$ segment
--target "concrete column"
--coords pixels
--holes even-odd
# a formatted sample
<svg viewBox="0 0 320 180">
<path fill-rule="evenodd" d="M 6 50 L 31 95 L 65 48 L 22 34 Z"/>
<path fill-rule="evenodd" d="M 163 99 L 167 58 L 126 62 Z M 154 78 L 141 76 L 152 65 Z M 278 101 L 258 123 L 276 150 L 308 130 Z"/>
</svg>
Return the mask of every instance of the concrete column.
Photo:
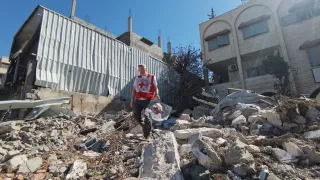
<svg viewBox="0 0 320 180">
<path fill-rule="evenodd" d="M 162 47 L 162 41 L 161 34 L 158 38 L 158 45 L 161 49 Z"/>
<path fill-rule="evenodd" d="M 171 53 L 171 43 L 170 40 L 167 44 L 167 53 Z"/>
<path fill-rule="evenodd" d="M 71 11 L 70 18 L 73 18 L 75 16 L 76 4 L 76 0 L 72 0 L 72 7 Z"/>
<path fill-rule="evenodd" d="M 238 69 L 240 79 L 241 87 L 242 89 L 246 89 L 246 87 L 243 73 L 242 62 L 241 58 L 239 45 L 238 40 L 238 36 L 236 31 L 239 29 L 236 27 L 236 22 L 233 22 L 234 26 L 233 30 L 232 31 L 232 36 L 234 36 L 234 43 L 233 43 L 235 47 L 236 51 L 236 54 Z"/>
<path fill-rule="evenodd" d="M 287 50 L 286 44 L 285 43 L 279 18 L 277 12 L 278 11 L 272 11 L 276 28 L 280 43 L 280 48 L 284 59 L 289 65 L 291 68 L 289 57 Z M 296 86 L 293 75 L 294 74 L 290 73 L 290 82 L 292 82 L 292 90 L 296 95 L 297 91 Z"/>
<path fill-rule="evenodd" d="M 128 32 L 132 32 L 132 18 L 131 15 L 128 19 Z"/>
</svg>

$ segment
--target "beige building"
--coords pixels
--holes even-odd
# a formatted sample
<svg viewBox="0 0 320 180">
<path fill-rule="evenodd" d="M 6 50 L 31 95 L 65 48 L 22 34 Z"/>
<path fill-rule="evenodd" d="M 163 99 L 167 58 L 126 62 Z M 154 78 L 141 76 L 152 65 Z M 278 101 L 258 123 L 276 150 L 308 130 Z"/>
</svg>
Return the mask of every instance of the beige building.
<svg viewBox="0 0 320 180">
<path fill-rule="evenodd" d="M 200 25 L 200 36 L 204 63 L 208 69 L 214 71 L 221 78 L 216 78 L 212 87 L 218 90 L 218 93 L 224 97 L 227 93 L 227 88 L 238 88 L 249 89 L 265 95 L 275 92 L 274 87 L 274 78 L 266 73 L 261 62 L 269 55 L 279 53 L 289 64 L 294 70 L 291 76 L 293 83 L 292 88 L 299 94 L 305 94 L 315 98 L 320 88 L 320 0 L 252 0 L 235 9 L 205 22 Z"/>
<path fill-rule="evenodd" d="M 3 86 L 5 81 L 8 68 L 10 64 L 9 59 L 8 57 L 3 56 L 1 57 L 0 58 L 0 86 Z"/>
</svg>

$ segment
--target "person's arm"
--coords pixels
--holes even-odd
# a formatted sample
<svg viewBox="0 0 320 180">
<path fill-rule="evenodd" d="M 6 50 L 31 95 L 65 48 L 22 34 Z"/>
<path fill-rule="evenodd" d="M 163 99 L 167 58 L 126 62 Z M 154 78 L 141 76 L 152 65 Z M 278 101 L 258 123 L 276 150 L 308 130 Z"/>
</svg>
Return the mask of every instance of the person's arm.
<svg viewBox="0 0 320 180">
<path fill-rule="evenodd" d="M 159 91 L 157 81 L 155 76 L 154 75 L 154 79 L 155 93 L 155 97 L 160 101 Z"/>
</svg>

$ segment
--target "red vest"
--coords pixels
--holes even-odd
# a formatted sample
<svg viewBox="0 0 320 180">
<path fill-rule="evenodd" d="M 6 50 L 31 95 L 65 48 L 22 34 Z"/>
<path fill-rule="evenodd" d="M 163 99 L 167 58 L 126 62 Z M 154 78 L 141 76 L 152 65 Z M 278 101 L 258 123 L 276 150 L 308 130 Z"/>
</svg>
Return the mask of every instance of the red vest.
<svg viewBox="0 0 320 180">
<path fill-rule="evenodd" d="M 140 75 L 137 77 L 136 92 L 136 98 L 138 99 L 142 98 L 147 99 L 154 99 L 155 93 L 154 76 L 155 75 L 148 74 L 146 78 L 143 78 L 142 75 Z"/>
</svg>

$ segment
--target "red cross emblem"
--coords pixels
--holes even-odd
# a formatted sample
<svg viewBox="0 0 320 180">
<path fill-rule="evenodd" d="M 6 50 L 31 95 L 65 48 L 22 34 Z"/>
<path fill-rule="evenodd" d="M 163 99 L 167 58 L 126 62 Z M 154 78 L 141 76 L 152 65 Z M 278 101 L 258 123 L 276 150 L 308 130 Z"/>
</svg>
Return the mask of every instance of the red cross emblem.
<svg viewBox="0 0 320 180">
<path fill-rule="evenodd" d="M 146 85 L 143 81 L 139 84 L 139 85 L 141 89 Z"/>
<path fill-rule="evenodd" d="M 164 114 L 164 112 L 159 110 L 157 107 L 152 108 L 154 109 L 156 115 L 160 114 Z"/>
</svg>

